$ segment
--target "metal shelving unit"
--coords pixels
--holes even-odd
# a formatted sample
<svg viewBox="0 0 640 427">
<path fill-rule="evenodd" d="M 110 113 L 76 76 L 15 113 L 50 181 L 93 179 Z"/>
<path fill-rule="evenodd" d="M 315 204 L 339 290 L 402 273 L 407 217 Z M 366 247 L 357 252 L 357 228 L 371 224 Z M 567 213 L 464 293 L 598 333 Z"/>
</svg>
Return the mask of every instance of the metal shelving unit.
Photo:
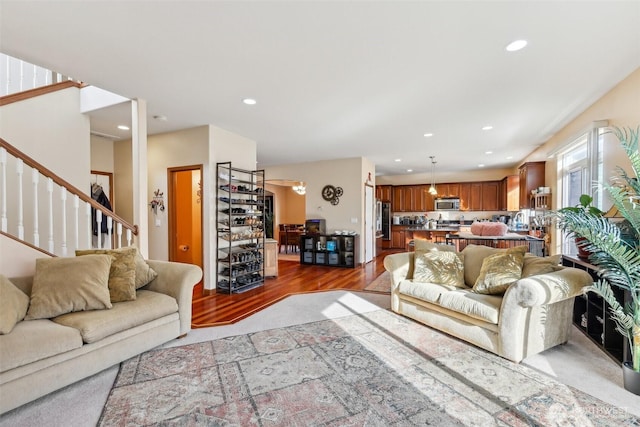
<svg viewBox="0 0 640 427">
<path fill-rule="evenodd" d="M 263 285 L 265 276 L 264 255 L 265 236 L 264 229 L 264 207 L 265 203 L 264 186 L 264 170 L 253 171 L 233 168 L 231 162 L 217 163 L 216 185 L 217 193 L 217 203 L 216 216 L 218 245 L 216 259 L 217 270 L 216 291 L 227 293 L 240 293 Z"/>
</svg>

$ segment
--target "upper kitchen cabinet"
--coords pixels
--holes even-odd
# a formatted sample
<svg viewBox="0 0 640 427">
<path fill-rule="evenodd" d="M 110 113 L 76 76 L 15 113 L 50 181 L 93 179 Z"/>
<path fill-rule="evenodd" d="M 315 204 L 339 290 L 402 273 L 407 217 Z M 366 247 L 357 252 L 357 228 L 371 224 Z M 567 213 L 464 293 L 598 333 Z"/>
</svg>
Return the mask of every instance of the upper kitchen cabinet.
<svg viewBox="0 0 640 427">
<path fill-rule="evenodd" d="M 470 183 L 470 192 L 469 197 L 468 210 L 473 211 L 478 211 L 482 210 L 482 190 L 483 184 L 480 182 L 476 182 L 474 183 Z"/>
<path fill-rule="evenodd" d="M 519 175 L 511 175 L 504 178 L 500 183 L 499 204 L 499 210 L 514 211 L 519 210 L 519 196 L 520 192 L 519 187 Z"/>
<path fill-rule="evenodd" d="M 446 184 L 441 184 L 435 185 L 438 193 L 438 197 L 460 197 L 460 183 L 444 183 Z"/>
<path fill-rule="evenodd" d="M 482 183 L 481 204 L 481 210 L 486 211 L 495 211 L 499 210 L 499 199 L 500 181 L 488 181 Z"/>
<path fill-rule="evenodd" d="M 519 209 L 527 209 L 531 208 L 530 196 L 532 191 L 540 187 L 544 186 L 545 176 L 545 162 L 528 162 L 520 166 L 519 171 Z"/>
<path fill-rule="evenodd" d="M 472 210 L 470 209 L 471 189 L 471 183 L 460 183 L 459 187 L 460 191 L 459 195 L 460 199 L 460 210 L 465 211 Z"/>
<path fill-rule="evenodd" d="M 392 188 L 394 188 L 390 185 L 377 185 L 376 188 L 376 198 L 381 201 L 386 202 L 391 202 L 392 200 Z"/>
<path fill-rule="evenodd" d="M 393 186 L 392 195 L 392 212 L 414 212 L 415 201 L 414 199 L 416 195 L 413 186 Z"/>
</svg>

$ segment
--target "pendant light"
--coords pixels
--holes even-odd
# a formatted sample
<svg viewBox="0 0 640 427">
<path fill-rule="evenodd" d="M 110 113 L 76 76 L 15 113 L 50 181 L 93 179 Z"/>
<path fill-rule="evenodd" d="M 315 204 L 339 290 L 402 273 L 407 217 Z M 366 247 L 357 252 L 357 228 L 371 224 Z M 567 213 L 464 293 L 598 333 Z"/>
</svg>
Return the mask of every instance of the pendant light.
<svg viewBox="0 0 640 427">
<path fill-rule="evenodd" d="M 306 188 L 303 182 L 299 182 L 299 184 L 297 185 L 292 186 L 293 191 L 300 195 L 304 195 L 306 192 Z"/>
<path fill-rule="evenodd" d="M 436 156 L 430 156 L 432 167 L 432 174 L 431 185 L 428 190 L 429 194 L 433 195 L 437 195 L 437 191 L 435 185 L 435 164 L 438 163 L 434 160 Z"/>
</svg>

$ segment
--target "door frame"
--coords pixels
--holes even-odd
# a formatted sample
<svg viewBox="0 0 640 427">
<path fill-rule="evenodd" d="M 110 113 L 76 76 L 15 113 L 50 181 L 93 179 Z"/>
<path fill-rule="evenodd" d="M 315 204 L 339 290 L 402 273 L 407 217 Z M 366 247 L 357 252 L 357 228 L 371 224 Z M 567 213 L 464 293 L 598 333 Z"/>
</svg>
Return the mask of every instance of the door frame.
<svg viewBox="0 0 640 427">
<path fill-rule="evenodd" d="M 203 196 L 204 194 L 202 190 L 203 180 L 203 164 L 191 165 L 167 168 L 168 198 L 168 210 L 167 214 L 168 220 L 168 227 L 169 261 L 175 260 L 176 254 L 176 230 L 177 226 L 176 221 L 176 201 L 173 177 L 174 173 L 186 171 L 191 171 L 198 170 L 200 173 L 200 208 L 201 214 L 200 227 L 201 231 L 200 235 L 202 251 L 201 252 L 200 266 L 204 269 L 204 241 L 203 218 Z"/>
</svg>

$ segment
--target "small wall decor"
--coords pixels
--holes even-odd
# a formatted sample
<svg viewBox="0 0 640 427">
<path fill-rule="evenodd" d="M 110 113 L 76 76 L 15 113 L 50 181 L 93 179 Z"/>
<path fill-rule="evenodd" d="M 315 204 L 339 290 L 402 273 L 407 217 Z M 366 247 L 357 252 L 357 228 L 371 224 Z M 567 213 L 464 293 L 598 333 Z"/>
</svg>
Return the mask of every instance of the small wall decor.
<svg viewBox="0 0 640 427">
<path fill-rule="evenodd" d="M 331 185 L 325 185 L 322 190 L 322 196 L 324 200 L 329 201 L 333 205 L 337 205 L 339 202 L 339 197 L 343 196 L 343 191 L 342 187 L 335 187 Z"/>
<path fill-rule="evenodd" d="M 159 209 L 162 213 L 165 209 L 163 194 L 158 188 L 155 192 L 154 190 L 154 195 L 149 205 L 153 211 L 156 216 Z"/>
</svg>

